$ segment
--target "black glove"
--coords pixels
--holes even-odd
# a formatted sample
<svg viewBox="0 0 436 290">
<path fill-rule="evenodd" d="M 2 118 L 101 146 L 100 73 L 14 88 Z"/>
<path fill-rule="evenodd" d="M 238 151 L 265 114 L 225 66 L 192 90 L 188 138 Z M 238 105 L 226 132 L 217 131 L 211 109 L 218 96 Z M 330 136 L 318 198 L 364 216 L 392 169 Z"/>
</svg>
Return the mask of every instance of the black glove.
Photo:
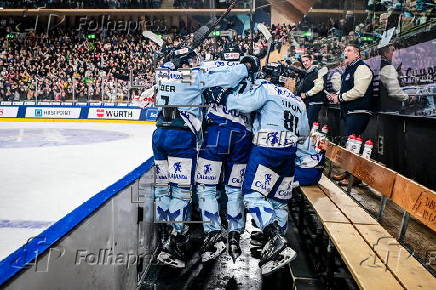
<svg viewBox="0 0 436 290">
<path fill-rule="evenodd" d="M 210 28 L 207 26 L 202 26 L 196 31 L 195 31 L 193 35 L 192 46 L 193 49 L 197 48 L 200 44 L 202 44 L 209 35 L 210 33 Z"/>
<path fill-rule="evenodd" d="M 249 73 L 249 74 L 253 74 L 259 71 L 260 67 L 260 60 L 256 57 L 251 55 L 247 55 L 242 58 L 240 62 L 241 64 L 245 64 Z"/>
<path fill-rule="evenodd" d="M 218 87 L 214 87 L 204 91 L 203 95 L 204 95 L 206 103 L 210 104 L 214 103 L 220 105 L 226 105 L 228 94 L 229 96 L 232 92 L 233 94 L 233 89 L 226 89 Z"/>
</svg>

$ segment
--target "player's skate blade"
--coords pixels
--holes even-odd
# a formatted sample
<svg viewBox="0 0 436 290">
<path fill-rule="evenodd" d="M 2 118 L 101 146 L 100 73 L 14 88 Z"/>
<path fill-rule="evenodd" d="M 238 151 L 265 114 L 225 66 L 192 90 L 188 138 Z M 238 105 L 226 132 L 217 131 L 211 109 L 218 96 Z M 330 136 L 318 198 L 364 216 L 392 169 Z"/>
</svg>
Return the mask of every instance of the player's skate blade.
<svg viewBox="0 0 436 290">
<path fill-rule="evenodd" d="M 233 263 L 235 263 L 237 259 L 241 254 L 242 252 L 240 246 L 240 233 L 236 231 L 232 231 L 228 233 L 228 252 L 231 257 L 233 261 Z"/>
<path fill-rule="evenodd" d="M 169 266 L 176 268 L 185 268 L 185 262 L 179 259 L 172 257 L 169 253 L 163 252 L 162 252 L 158 255 L 157 259 L 162 263 Z"/>
<path fill-rule="evenodd" d="M 222 241 L 218 241 L 214 246 L 214 251 L 207 251 L 203 253 L 202 252 L 201 258 L 203 263 L 207 262 L 211 260 L 215 259 L 225 250 L 226 246 L 224 242 Z"/>
<path fill-rule="evenodd" d="M 231 257 L 233 261 L 233 263 L 235 263 L 237 259 L 241 254 L 242 252 L 240 247 L 238 246 L 240 245 L 229 245 L 229 251 L 228 249 L 229 254 Z"/>
<path fill-rule="evenodd" d="M 292 248 L 288 247 L 287 247 L 281 252 L 280 252 L 276 259 L 267 262 L 263 265 L 261 267 L 261 274 L 264 275 L 268 275 L 278 270 L 289 263 L 296 258 L 296 253 Z"/>
</svg>

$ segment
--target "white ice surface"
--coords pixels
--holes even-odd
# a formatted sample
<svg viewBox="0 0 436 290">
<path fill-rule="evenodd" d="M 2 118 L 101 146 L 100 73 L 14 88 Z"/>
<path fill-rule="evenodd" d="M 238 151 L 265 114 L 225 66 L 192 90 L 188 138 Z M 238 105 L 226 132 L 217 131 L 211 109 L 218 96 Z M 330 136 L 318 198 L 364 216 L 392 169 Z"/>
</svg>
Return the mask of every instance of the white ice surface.
<svg viewBox="0 0 436 290">
<path fill-rule="evenodd" d="M 85 129 L 113 131 L 128 134 L 128 138 L 112 141 L 88 144 L 22 148 L 0 148 L 0 220 L 49 222 L 54 223 L 102 190 L 111 185 L 130 172 L 152 156 L 151 141 L 151 135 L 156 126 L 149 124 L 105 123 L 59 123 L 43 122 L 21 123 L 0 122 L 0 130 L 7 129 L 20 129 L 20 135 L 28 129 L 48 128 L 50 132 L 56 132 L 56 129 Z M 0 261 L 21 246 L 30 238 L 40 233 L 49 226 L 39 228 L 16 228 L 0 227 Z"/>
</svg>

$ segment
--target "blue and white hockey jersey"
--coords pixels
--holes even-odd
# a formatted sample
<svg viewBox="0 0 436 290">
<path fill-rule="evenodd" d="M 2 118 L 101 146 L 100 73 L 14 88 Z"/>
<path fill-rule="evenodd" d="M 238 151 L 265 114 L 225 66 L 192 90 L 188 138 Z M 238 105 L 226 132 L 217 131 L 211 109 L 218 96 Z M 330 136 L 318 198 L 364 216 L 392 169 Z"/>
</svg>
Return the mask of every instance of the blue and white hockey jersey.
<svg viewBox="0 0 436 290">
<path fill-rule="evenodd" d="M 243 113 L 239 111 L 233 110 L 229 110 L 225 105 L 219 104 L 212 102 L 209 107 L 206 115 L 206 119 L 211 121 L 216 124 L 224 124 L 227 126 L 245 129 L 251 131 L 252 125 L 251 115 L 248 113 Z M 229 68 L 239 64 L 239 62 L 231 61 L 210 61 L 208 62 L 204 62 L 201 67 L 206 69 L 223 68 Z M 245 93 L 249 91 L 252 87 L 252 82 L 248 79 L 244 79 L 234 88 L 236 92 L 241 93 Z M 208 88 L 206 92 L 204 92 L 212 95 L 229 93 L 226 91 L 228 90 L 221 87 Z"/>
<path fill-rule="evenodd" d="M 185 124 L 195 133 L 200 132 L 203 116 L 203 112 L 200 106 L 205 104 L 201 94 L 204 89 L 214 87 L 233 88 L 237 86 L 241 80 L 248 76 L 248 72 L 246 66 L 242 64 L 238 64 L 230 67 L 217 67 L 209 69 L 198 67 L 187 69 L 172 70 L 172 63 L 167 63 L 156 70 L 156 84 L 157 88 L 156 103 L 160 114 L 164 106 L 174 109 L 170 112 L 175 114 L 178 111 Z"/>
<path fill-rule="evenodd" d="M 265 147 L 280 148 L 295 146 L 298 141 L 307 137 L 309 133 L 309 127 L 307 117 L 306 106 L 300 97 L 296 96 L 286 89 L 275 85 L 265 80 L 258 80 L 253 88 L 249 92 L 241 94 L 232 94 L 227 97 L 227 108 L 231 110 L 237 110 L 246 113 L 255 111 L 258 112 L 254 121 L 253 128 L 255 135 L 253 140 L 253 144 Z"/>
<path fill-rule="evenodd" d="M 296 161 L 296 167 L 303 168 L 314 168 L 323 167 L 324 159 L 324 153 L 315 151 L 315 145 L 310 135 L 303 144 L 297 144 L 296 158 L 295 163 Z"/>
</svg>

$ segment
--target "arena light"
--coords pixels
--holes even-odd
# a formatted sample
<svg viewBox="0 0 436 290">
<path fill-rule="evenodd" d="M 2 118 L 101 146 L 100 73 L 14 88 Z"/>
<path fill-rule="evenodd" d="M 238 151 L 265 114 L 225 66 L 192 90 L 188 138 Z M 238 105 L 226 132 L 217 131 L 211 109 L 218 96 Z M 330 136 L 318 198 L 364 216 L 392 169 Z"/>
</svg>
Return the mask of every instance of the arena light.
<svg viewBox="0 0 436 290">
<path fill-rule="evenodd" d="M 96 37 L 96 35 L 94 34 L 88 34 L 87 37 L 89 39 L 95 39 Z"/>
<path fill-rule="evenodd" d="M 313 32 L 307 31 L 303 33 L 302 36 L 305 37 L 312 37 L 312 33 Z"/>
<path fill-rule="evenodd" d="M 212 31 L 211 34 L 212 36 L 219 37 L 221 34 L 221 32 L 219 31 Z"/>
<path fill-rule="evenodd" d="M 6 38 L 10 39 L 14 38 L 14 34 L 13 34 L 10 33 L 6 35 Z"/>
<path fill-rule="evenodd" d="M 360 38 L 362 40 L 360 41 L 367 42 L 373 42 L 374 40 L 374 38 L 372 37 L 366 36 L 364 36 Z"/>
</svg>

